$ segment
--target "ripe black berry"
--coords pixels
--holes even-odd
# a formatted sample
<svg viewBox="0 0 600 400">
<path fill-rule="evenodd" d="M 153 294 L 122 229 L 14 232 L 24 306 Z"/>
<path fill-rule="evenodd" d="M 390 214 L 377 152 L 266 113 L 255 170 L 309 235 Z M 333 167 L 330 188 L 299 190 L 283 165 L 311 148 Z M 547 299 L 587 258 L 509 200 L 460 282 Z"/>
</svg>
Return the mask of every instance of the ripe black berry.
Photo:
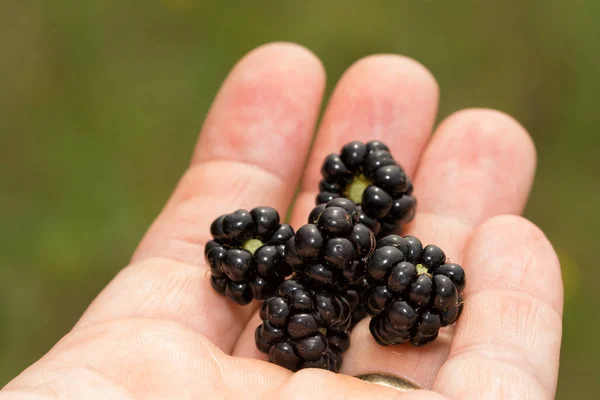
<svg viewBox="0 0 600 400">
<path fill-rule="evenodd" d="M 349 200 L 344 198 L 336 198 L 325 204 L 318 205 L 309 215 L 309 223 L 299 228 L 294 236 L 285 244 L 285 252 L 287 263 L 293 267 L 298 277 L 314 285 L 331 287 L 327 290 L 342 290 L 347 286 L 363 280 L 364 276 L 364 261 L 375 248 L 375 237 L 371 230 L 359 222 L 359 217 L 357 206 Z"/>
<path fill-rule="evenodd" d="M 434 245 L 423 247 L 418 238 L 410 236 L 404 237 L 390 235 L 380 239 L 377 243 L 377 248 L 366 263 L 366 281 L 369 286 L 364 295 L 363 304 L 371 316 L 370 331 L 380 345 L 394 345 L 409 341 L 419 347 L 436 339 L 440 328 L 455 323 L 463 309 L 463 292 L 466 282 L 465 273 L 460 265 L 446 262 L 445 253 L 438 247 Z"/>
<path fill-rule="evenodd" d="M 351 308 L 343 297 L 329 292 L 316 289 L 307 283 L 291 278 L 280 285 L 276 295 L 263 303 L 259 314 L 263 322 L 255 330 L 255 340 L 257 348 L 261 351 L 269 354 L 269 361 L 293 371 L 305 368 L 321 368 L 336 372 L 342 361 L 341 353 L 349 347 L 349 335 L 347 331 L 351 322 Z"/>
<path fill-rule="evenodd" d="M 285 244 L 289 239 L 294 237 L 294 232 L 290 225 L 280 223 L 279 215 L 275 209 L 268 207 L 257 207 L 250 211 L 240 210 L 218 217 L 212 224 L 210 229 L 213 239 L 205 245 L 205 258 L 211 269 L 211 285 L 219 293 L 240 304 L 247 304 L 254 299 L 264 299 L 273 295 L 282 281 L 293 272 L 285 260 Z"/>
<path fill-rule="evenodd" d="M 341 149 L 340 155 L 332 154 L 326 157 L 321 169 L 323 179 L 319 184 L 319 193 L 317 197 L 317 204 L 326 203 L 338 198 L 345 197 L 357 205 L 360 222 L 373 231 L 375 235 L 383 236 L 392 232 L 400 225 L 411 221 L 414 216 L 416 205 L 416 200 L 412 195 L 412 184 L 404 171 L 393 158 L 388 148 L 384 143 L 377 141 L 363 143 L 355 141 L 347 144 Z M 313 223 L 314 215 L 308 220 Z"/>
</svg>

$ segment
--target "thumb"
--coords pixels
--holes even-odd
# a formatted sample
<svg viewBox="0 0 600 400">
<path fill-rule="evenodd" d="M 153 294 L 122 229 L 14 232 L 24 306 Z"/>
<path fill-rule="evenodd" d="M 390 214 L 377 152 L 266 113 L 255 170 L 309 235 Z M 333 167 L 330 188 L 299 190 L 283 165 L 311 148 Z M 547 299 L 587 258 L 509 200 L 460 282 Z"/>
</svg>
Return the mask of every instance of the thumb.
<svg viewBox="0 0 600 400">
<path fill-rule="evenodd" d="M 317 399 L 340 400 L 377 399 L 386 400 L 390 399 L 415 400 L 440 400 L 446 398 L 433 392 L 422 390 L 403 392 L 392 388 L 370 383 L 348 376 L 317 369 L 305 369 L 289 375 L 280 383 L 271 382 L 266 384 L 275 390 L 266 389 L 261 398 L 276 399 L 288 398 L 313 400 Z"/>
</svg>

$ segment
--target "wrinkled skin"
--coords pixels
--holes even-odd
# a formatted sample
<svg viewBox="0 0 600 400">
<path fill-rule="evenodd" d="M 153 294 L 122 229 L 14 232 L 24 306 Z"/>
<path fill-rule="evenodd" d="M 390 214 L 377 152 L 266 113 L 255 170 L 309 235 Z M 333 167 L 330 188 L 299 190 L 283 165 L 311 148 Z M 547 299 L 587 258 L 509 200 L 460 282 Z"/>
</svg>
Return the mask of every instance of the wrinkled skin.
<svg viewBox="0 0 600 400">
<path fill-rule="evenodd" d="M 384 399 L 400 397 L 410 399 L 467 398 L 553 398 L 557 381 L 563 300 L 559 262 L 549 241 L 538 228 L 520 216 L 533 180 L 536 158 L 533 144 L 525 129 L 509 116 L 493 110 L 467 109 L 447 117 L 430 140 L 437 111 L 438 87 L 432 75 L 416 61 L 394 55 L 364 57 L 349 68 L 338 83 L 327 108 L 309 156 L 309 147 L 321 105 L 325 72 L 317 57 L 297 45 L 273 43 L 256 49 L 241 60 L 226 79 L 208 114 L 190 165 L 161 214 L 148 231 L 132 259 L 95 300 L 73 329 L 44 356 L 0 391 L 0 400 L 21 399 L 273 398 Z M 264 361 L 265 357 L 254 348 L 253 331 L 258 324 L 257 301 L 243 308 L 225 300 L 211 289 L 202 247 L 209 238 L 209 225 L 216 216 L 238 209 L 270 204 L 285 216 L 298 183 L 303 189 L 292 211 L 292 223 L 296 229 L 304 223 L 314 203 L 323 158 L 351 140 L 373 140 L 383 140 L 414 182 L 418 203 L 417 216 L 404 232 L 443 247 L 451 261 L 464 265 L 468 278 L 464 313 L 454 328 L 445 329 L 436 342 L 419 349 L 412 346 L 379 347 L 370 336 L 366 319 L 353 330 L 352 342 L 340 374 L 308 369 L 295 374 Z M 426 389 L 405 394 L 357 380 L 350 376 L 377 371 L 406 377 Z"/>
</svg>

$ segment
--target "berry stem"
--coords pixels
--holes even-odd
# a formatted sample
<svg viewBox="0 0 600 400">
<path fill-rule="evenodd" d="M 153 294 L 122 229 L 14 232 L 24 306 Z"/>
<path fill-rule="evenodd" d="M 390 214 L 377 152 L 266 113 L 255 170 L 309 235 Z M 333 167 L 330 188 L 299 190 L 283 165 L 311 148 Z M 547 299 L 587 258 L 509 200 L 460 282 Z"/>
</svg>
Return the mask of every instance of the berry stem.
<svg viewBox="0 0 600 400">
<path fill-rule="evenodd" d="M 416 268 L 417 270 L 417 274 L 420 275 L 428 275 L 426 276 L 432 277 L 432 276 L 429 272 L 428 268 L 425 265 L 421 264 L 417 264 Z"/>
<path fill-rule="evenodd" d="M 353 178 L 352 182 L 347 186 L 344 192 L 345 196 L 349 199 L 356 204 L 361 204 L 363 194 L 366 189 L 374 183 L 363 174 L 359 174 Z"/>
<path fill-rule="evenodd" d="M 262 246 L 263 246 L 263 244 L 260 240 L 256 239 L 249 239 L 243 244 L 243 248 L 249 252 L 253 255 L 254 255 L 255 251 Z"/>
</svg>

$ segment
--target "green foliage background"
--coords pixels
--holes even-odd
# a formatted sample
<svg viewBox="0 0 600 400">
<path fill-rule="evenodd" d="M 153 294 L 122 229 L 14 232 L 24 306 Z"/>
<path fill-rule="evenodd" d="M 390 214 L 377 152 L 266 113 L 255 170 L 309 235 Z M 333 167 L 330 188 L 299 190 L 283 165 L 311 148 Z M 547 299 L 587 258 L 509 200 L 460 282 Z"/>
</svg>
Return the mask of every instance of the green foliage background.
<svg viewBox="0 0 600 400">
<path fill-rule="evenodd" d="M 600 306 L 595 284 L 600 278 L 597 253 L 600 194 L 599 134 L 600 54 L 598 50 L 600 2 L 593 0 L 423 1 L 304 1 L 96 0 L 29 0 L 4 2 L 0 8 L 0 198 L 0 385 L 40 356 L 70 328 L 94 296 L 127 261 L 135 245 L 168 196 L 188 160 L 198 130 L 212 98 L 229 69 L 248 49 L 275 40 L 297 41 L 313 50 L 324 62 L 329 78 L 328 91 L 346 67 L 365 55 L 381 52 L 405 54 L 421 61 L 436 75 L 441 87 L 440 119 L 463 107 L 480 106 L 496 108 L 514 115 L 531 131 L 539 152 L 539 171 L 526 215 L 546 231 L 561 257 L 566 290 L 564 333 L 558 398 L 598 398 L 599 318 L 593 316 Z"/>
</svg>

